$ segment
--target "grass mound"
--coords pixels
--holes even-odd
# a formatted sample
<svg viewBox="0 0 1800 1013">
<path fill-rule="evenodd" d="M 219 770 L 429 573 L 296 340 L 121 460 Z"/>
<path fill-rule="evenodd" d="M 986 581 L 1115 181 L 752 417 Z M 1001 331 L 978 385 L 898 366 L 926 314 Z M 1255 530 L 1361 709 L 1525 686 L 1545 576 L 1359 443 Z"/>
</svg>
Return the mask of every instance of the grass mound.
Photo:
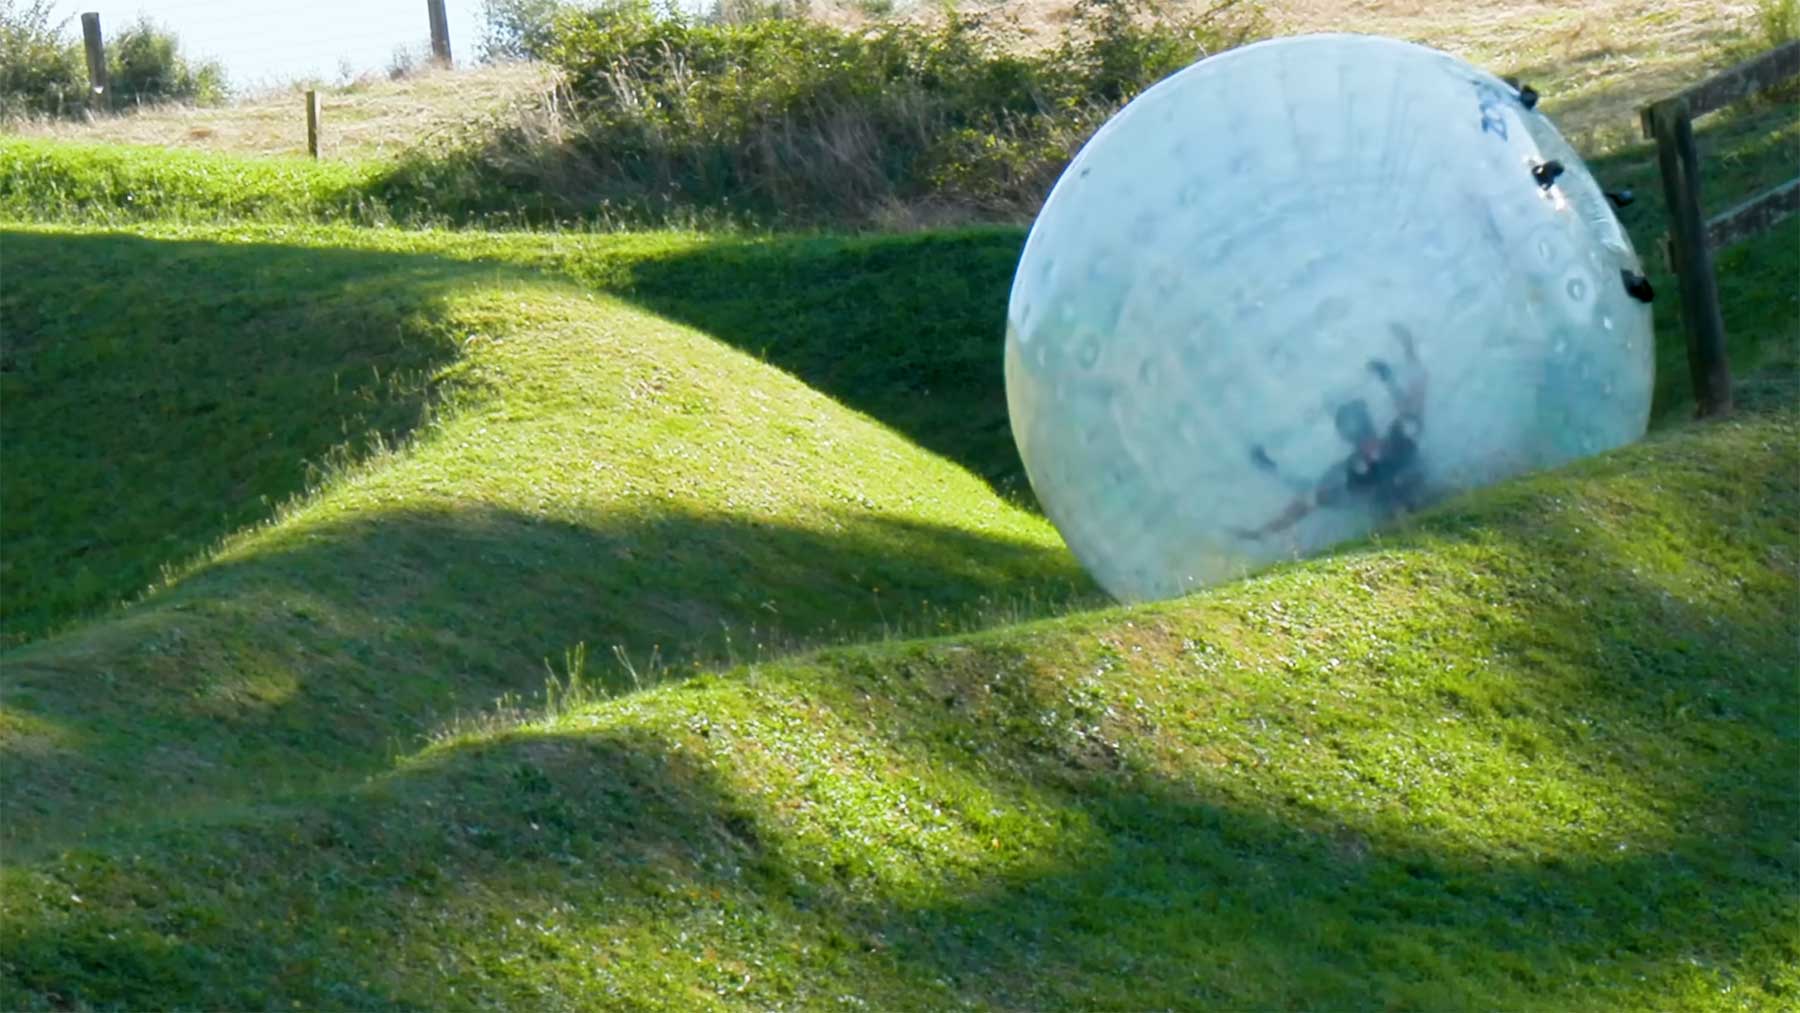
<svg viewBox="0 0 1800 1013">
<path fill-rule="evenodd" d="M 7 628 L 27 639 L 136 592 L 158 566 L 170 574 L 141 607 L 8 656 L 8 708 L 33 744 L 9 750 L 8 803 L 31 819 L 7 821 L 9 838 L 42 836 L 64 821 L 115 820 L 365 772 L 385 762 L 395 740 L 412 739 L 458 711 L 542 687 L 544 661 L 583 641 L 638 666 L 685 667 L 814 643 L 989 622 L 1087 594 L 1089 586 L 1044 520 L 1004 500 L 989 484 L 742 352 L 629 305 L 510 267 L 432 253 L 432 244 L 477 256 L 503 252 L 446 236 L 309 232 L 310 245 L 259 243 L 217 232 L 166 238 L 19 230 L 4 240 L 43 280 L 157 263 L 156 288 L 100 288 L 80 314 L 53 316 L 58 299 L 28 282 L 18 287 L 20 329 L 8 342 L 8 433 L 55 433 L 5 455 Z M 661 262 L 698 241 L 654 236 L 603 245 L 591 268 Z M 954 383 L 934 396 L 945 424 L 1004 448 L 1005 431 L 973 432 L 983 413 L 961 411 Z M 318 460 L 330 465 L 317 494 L 295 500 Z M 142 695 L 110 704 L 105 686 L 121 677 Z M 859 333 L 848 315 L 833 336 L 846 351 Z M 955 257 L 928 263 L 927 278 L 956 271 Z M 902 306 L 931 300 L 925 288 L 897 293 Z M 146 795 L 140 775 L 154 769 L 164 787 Z"/>
<path fill-rule="evenodd" d="M 615 343 L 651 318 L 545 278 L 558 273 L 690 326 L 788 373 L 980 477 L 1009 498 L 1028 498 L 1005 416 L 1001 374 L 990 347 L 1020 237 L 1010 230 L 899 238 L 711 241 L 669 234 L 601 239 L 236 227 L 105 232 L 15 228 L 2 236 L 9 272 L 1 307 L 8 321 L 0 393 L 8 403 L 0 517 L 10 552 L 0 576 L 6 602 L 4 634 L 17 643 L 123 600 L 234 531 L 267 521 L 312 478 L 343 471 L 408 437 L 442 405 L 499 397 L 498 414 L 579 418 L 589 427 L 625 407 L 676 404 L 694 427 L 716 428 L 707 408 L 716 390 L 742 396 L 731 370 L 711 373 L 676 395 L 677 377 L 653 368 L 649 378 L 609 376 L 615 366 L 570 320 L 620 318 L 604 327 Z M 785 461 L 734 460 L 729 475 L 686 476 L 701 463 L 667 455 L 661 423 L 616 445 L 579 443 L 533 449 L 509 471 L 562 451 L 640 472 L 636 496 L 685 483 L 707 490 L 792 486 L 806 475 L 773 474 Z M 621 398 L 572 398 L 550 381 L 521 391 L 497 385 L 477 363 L 522 345 L 551 350 L 595 390 L 626 384 Z M 767 494 L 725 493 L 730 504 L 694 494 L 695 507 L 733 512 Z M 900 473 L 883 488 L 934 488 L 938 478 Z M 802 441 L 812 431 L 794 419 L 777 426 L 782 441 Z M 812 469 L 850 460 L 851 446 L 832 446 Z M 555 331 L 559 338 L 508 339 L 519 328 Z M 861 493 L 834 501 L 846 510 L 866 510 Z M 458 482 L 477 475 L 470 463 L 455 469 Z"/>
<path fill-rule="evenodd" d="M 1688 427 L 1673 284 L 1660 274 L 1658 428 L 1642 445 L 1456 501 L 1361 545 L 1175 603 L 1090 611 L 1090 588 L 1020 485 L 993 347 L 1021 234 L 1014 228 L 897 238 L 404 232 L 312 223 L 393 208 L 363 168 L 173 156 L 0 141 L 0 214 L 62 222 L 0 229 L 0 532 L 1 688 L 0 1007 L 639 1008 L 989 1007 L 1784 1008 L 1800 1000 L 1797 624 L 1800 576 L 1800 233 L 1794 221 L 1720 258 L 1743 413 L 1728 422 Z M 1707 124 L 1709 201 L 1722 205 L 1778 177 L 1800 138 L 1789 111 L 1742 108 Z M 1648 153 L 1636 146 L 1598 163 L 1606 182 L 1655 194 Z M 1663 228 L 1653 196 L 1625 212 L 1641 249 Z"/>
<path fill-rule="evenodd" d="M 400 757 L 364 784 L 262 797 L 20 849 L 3 875 L 6 1004 L 402 1006 L 439 1004 L 583 1006 L 1285 1006 L 1772 1009 L 1800 994 L 1791 904 L 1800 884 L 1792 853 L 1800 743 L 1793 726 L 1793 583 L 1800 578 L 1800 422 L 1791 409 L 1667 435 L 1605 459 L 1465 501 L 1377 544 L 1173 604 L 1076 616 L 982 635 L 854 648 L 728 670 L 515 724 L 489 724 Z M 60 771 L 95 750 L 93 722 L 81 734 L 62 728 Z M 114 772 L 143 791 L 170 773 L 153 762 Z M 144 683 L 115 682 L 120 710 L 147 712 Z"/>
</svg>

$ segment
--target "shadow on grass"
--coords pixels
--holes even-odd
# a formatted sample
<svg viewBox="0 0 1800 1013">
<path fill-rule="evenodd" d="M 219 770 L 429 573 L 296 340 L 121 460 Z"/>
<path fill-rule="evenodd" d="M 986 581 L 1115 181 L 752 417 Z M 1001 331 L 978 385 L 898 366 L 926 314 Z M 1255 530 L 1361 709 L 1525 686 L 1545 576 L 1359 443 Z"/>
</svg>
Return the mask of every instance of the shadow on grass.
<svg viewBox="0 0 1800 1013">
<path fill-rule="evenodd" d="M 8 548 L 0 573 L 5 602 L 4 643 L 33 638 L 139 591 L 167 564 L 182 562 L 224 534 L 270 516 L 274 505 L 304 486 L 307 467 L 342 447 L 345 461 L 368 451 L 370 432 L 401 438 L 434 396 L 427 378 L 457 354 L 440 312 L 448 289 L 503 270 L 530 279 L 518 265 L 477 265 L 432 255 L 8 232 L 0 392 L 8 406 L 0 442 L 0 533 Z M 1002 496 L 1035 505 L 1009 430 L 1001 358 L 1006 299 L 1024 232 L 998 229 L 911 237 L 728 239 L 629 258 L 623 269 L 591 270 L 613 256 L 603 239 L 570 250 L 559 269 L 764 359 L 986 479 Z M 1800 219 L 1719 255 L 1733 367 L 1743 376 L 1800 341 L 1800 307 L 1791 280 L 1800 269 Z M 1641 194 L 1623 213 L 1658 287 L 1656 418 L 1677 419 L 1690 403 L 1676 289 L 1653 248 L 1666 226 L 1652 154 L 1641 146 L 1595 162 L 1600 177 Z M 1709 202 L 1721 207 L 1783 175 L 1800 140 L 1784 111 L 1770 108 L 1703 123 L 1702 142 L 1719 157 L 1709 163 Z"/>
<path fill-rule="evenodd" d="M 1092 585 L 1065 553 L 971 534 L 846 513 L 833 534 L 721 516 L 620 516 L 589 526 L 553 524 L 494 510 L 394 514 L 293 536 L 268 555 L 213 565 L 100 625 L 8 653 L 7 708 L 32 728 L 8 757 L 9 837 L 39 839 L 211 798 L 266 798 L 380 768 L 396 748 L 449 717 L 543 689 L 544 665 L 581 641 L 615 687 L 626 679 L 612 646 L 639 668 L 769 657 L 800 645 L 999 624 L 1091 599 Z M 536 277 L 511 266 L 370 251 L 7 232 L 5 470 L 8 633 L 25 638 L 115 601 L 227 533 L 268 518 L 322 456 L 352 464 L 374 442 L 359 433 L 400 440 L 438 394 L 429 377 L 457 354 L 457 337 L 444 321 L 445 297 L 459 287 Z M 928 443 L 988 463 L 1012 455 L 998 370 L 972 379 L 936 369 L 933 350 L 975 345 L 967 320 L 982 315 L 980 296 L 942 285 L 1000 283 L 1017 236 L 861 243 L 797 240 L 721 247 L 731 269 L 705 258 L 646 267 L 639 297 L 669 310 L 685 292 L 689 322 L 737 327 L 740 343 L 753 341 L 753 307 L 727 297 L 787 261 L 800 302 L 762 307 L 800 328 L 782 363 Z M 935 305 L 939 322 L 916 328 L 892 362 L 891 325 Z M 885 288 L 899 301 L 891 314 L 855 312 Z M 848 379 L 832 374 L 828 332 L 839 335 Z M 985 283 L 968 263 L 989 262 Z M 945 396 L 922 396 L 941 377 Z"/>
<path fill-rule="evenodd" d="M 811 644 L 874 640 L 1007 623 L 1092 600 L 1092 587 L 1066 552 L 965 531 L 855 514 L 840 515 L 829 532 L 720 515 L 658 514 L 569 525 L 492 508 L 393 513 L 296 532 L 247 558 L 218 562 L 113 621 L 11 653 L 6 668 L 7 711 L 49 731 L 5 752 L 8 839 L 54 840 L 75 831 L 232 799 L 249 800 L 314 789 L 381 768 L 443 722 L 492 708 L 498 696 L 530 698 L 543 692 L 549 664 L 566 679 L 564 652 L 580 642 L 589 646 L 588 680 L 613 691 L 632 689 L 636 680 L 685 675 L 704 665 L 773 658 Z M 117 673 L 130 673 L 127 689 L 112 689 Z"/>
<path fill-rule="evenodd" d="M 1001 355 L 1007 299 L 1025 231 L 1002 228 L 906 237 L 723 240 L 635 262 L 623 282 L 604 283 L 623 297 L 765 359 L 842 402 L 901 431 L 918 444 L 958 462 L 1007 496 L 1036 508 L 1009 429 Z M 1720 254 L 1719 273 L 1734 366 L 1745 377 L 1799 342 L 1800 303 L 1791 280 L 1800 273 L 1800 220 L 1792 220 L 1772 232 Z M 1657 288 L 1655 417 L 1666 423 L 1692 408 L 1677 288 L 1657 245 L 1667 226 L 1652 149 L 1641 146 L 1595 161 L 1593 171 L 1610 187 L 1631 188 L 1639 199 L 1620 213 Z M 1701 125 L 1702 144 L 1719 155 L 1708 179 L 1709 202 L 1716 211 L 1790 174 L 1800 136 L 1791 130 L 1792 116 L 1780 109 L 1757 109 L 1733 118 L 1716 118 Z M 572 272 L 582 273 L 577 253 Z"/>
<path fill-rule="evenodd" d="M 1009 499 L 1035 506 L 1009 427 L 1002 362 L 1006 305 L 1025 232 L 1015 229 L 993 229 L 919 236 L 853 239 L 795 238 L 755 241 L 724 240 L 635 263 L 620 296 L 760 357 L 846 405 L 882 421 L 919 445 L 962 465 Z"/>
<path fill-rule="evenodd" d="M 443 1005 L 449 986 L 502 1003 L 661 990 L 662 973 L 727 989 L 760 982 L 744 1002 L 832 1001 L 831 985 L 899 1005 L 1138 1005 L 1156 987 L 1170 1004 L 1376 1006 L 1639 1004 L 1679 989 L 1734 987 L 1778 1002 L 1789 998 L 1796 805 L 1791 573 L 1780 569 L 1765 516 L 1794 502 L 1791 445 L 1741 459 L 1701 447 L 1681 462 L 1635 451 L 1585 467 L 1597 478 L 1679 466 L 1741 472 L 1694 486 L 1708 495 L 1641 518 L 1643 541 L 1608 543 L 1524 493 L 1440 512 L 1385 545 L 1505 544 L 1515 560 L 1448 557 L 1436 565 L 1453 604 L 1434 613 L 1401 593 L 1361 608 L 1374 707 L 1390 694 L 1409 701 L 1397 720 L 1314 730 L 1307 702 L 1328 675 L 1265 672 L 1253 705 L 1288 736 L 1417 736 L 1476 712 L 1498 736 L 1498 777 L 1437 788 L 1502 808 L 1551 760 L 1598 774 L 1542 796 L 1554 812 L 1518 847 L 1496 830 L 1461 836 L 1413 819 L 1408 791 L 1369 781 L 1358 803 L 1316 804 L 1248 759 L 1274 740 L 1235 740 L 1230 722 L 1166 732 L 1194 750 L 1232 749 L 1239 763 L 1166 771 L 1144 755 L 1022 733 L 1067 708 L 1069 685 L 1094 662 L 1092 637 L 1073 637 L 1047 662 L 1041 633 L 1009 634 L 974 651 L 933 646 L 921 663 L 833 656 L 788 689 L 824 702 L 877 758 L 866 769 L 944 770 L 1049 822 L 1035 853 L 936 869 L 900 844 L 884 851 L 845 837 L 841 862 L 814 861 L 836 824 L 804 832 L 738 768 L 756 749 L 714 750 L 672 726 L 523 737 L 455 746 L 341 799 L 182 827 L 183 814 L 220 820 L 220 803 L 328 787 L 384 766 L 383 741 L 415 734 L 435 715 L 541 685 L 540 659 L 579 639 L 645 649 L 717 623 L 764 623 L 758 576 L 806 572 L 804 600 L 775 599 L 778 637 L 819 635 L 790 617 L 838 617 L 845 635 L 868 635 L 890 624 L 865 579 L 976 608 L 1027 570 L 1070 573 L 1066 556 L 972 536 L 847 517 L 841 536 L 710 518 L 658 518 L 585 528 L 483 512 L 413 515 L 313 533 L 255 561 L 217 566 L 60 655 L 50 643 L 9 658 L 9 704 L 67 731 L 69 748 L 8 757 L 8 825 L 49 846 L 101 829 L 127 836 L 20 873 L 23 888 L 86 900 L 4 919 L 5 978 L 47 1001 L 172 1005 Z M 720 290 L 682 308 L 683 272 L 704 274 L 705 257 L 646 272 L 640 299 L 679 319 L 749 320 Z M 1231 686 L 1205 687 L 1200 662 L 1181 659 L 1096 688 L 1116 710 L 1160 682 L 1224 706 Z M 1658 833 L 1616 836 L 1568 797 L 1586 791 L 1638 808 L 1657 797 Z M 1220 617 L 1199 600 L 1150 612 L 1177 637 L 1207 638 Z M 1320 784 L 1382 772 L 1374 758 L 1304 770 Z M 946 800 L 954 832 L 982 836 L 984 805 Z M 782 354 L 831 383 L 834 361 L 819 344 Z M 982 689 L 1000 670 L 1022 673 L 1009 697 Z M 109 680 L 116 671 L 140 673 L 129 700 Z M 883 388 L 865 377 L 841 381 L 852 397 Z M 1277 636 L 1276 652 L 1307 645 L 1304 630 Z M 233 633 L 223 665 L 208 627 Z M 178 818 L 158 830 L 132 826 L 147 814 Z"/>
<path fill-rule="evenodd" d="M 1671 595 L 1680 568 L 1644 572 L 1638 559 L 1561 522 L 1507 530 L 1513 548 L 1550 563 L 1469 574 L 1455 557 L 1376 581 L 1369 609 L 1377 652 L 1417 631 L 1400 605 L 1421 581 L 1466 616 L 1477 593 L 1507 600 L 1508 610 L 1439 630 L 1419 655 L 1352 658 L 1379 691 L 1351 711 L 1306 706 L 1355 680 L 1274 674 L 1207 691 L 1205 663 L 1158 664 L 1152 639 L 1095 688 L 1097 710 L 1167 686 L 1183 707 L 1218 707 L 1217 721 L 1164 729 L 1138 722 L 1121 750 L 1053 733 L 1092 657 L 1093 630 L 1072 631 L 1070 655 L 1047 663 L 1040 639 L 1019 634 L 889 656 L 829 655 L 818 669 L 768 672 L 733 695 L 731 682 L 711 679 L 597 727 L 458 744 L 328 805 L 216 827 L 187 827 L 126 851 L 85 852 L 40 887 L 83 896 L 54 922 L 9 918 L 4 928 L 11 986 L 62 1001 L 159 1005 L 437 1006 L 447 1002 L 695 1003 L 697 995 L 758 1006 L 830 1004 L 849 994 L 874 1008 L 1199 1006 L 1372 1008 L 1629 1007 L 1725 995 L 1778 1005 L 1793 998 L 1791 900 L 1800 885 L 1792 844 L 1800 745 L 1786 719 L 1796 705 L 1782 575 L 1752 568 L 1738 600 L 1694 605 Z M 1485 767 L 1459 771 L 1455 749 L 1398 779 L 1354 750 L 1429 741 L 1433 728 L 1474 720 L 1486 727 L 1454 745 L 1484 753 Z M 1219 613 L 1201 599 L 1133 617 L 1165 642 L 1219 635 Z M 825 786 L 781 780 L 793 761 L 815 772 L 851 765 L 859 810 Z M 1163 767 L 1155 743 L 1238 754 L 1232 763 Z M 1659 518 L 1679 542 L 1713 523 L 1699 506 Z M 785 710 L 823 738 L 785 740 L 762 729 Z M 915 829 L 889 836 L 852 829 L 865 817 Z M 1533 817 L 1515 828 L 1479 813 L 1486 807 Z M 1277 646 L 1285 655 L 1315 637 L 1303 628 Z M 1492 659 L 1474 680 L 1460 659 Z M 1472 822 L 1445 826 L 1444 812 L 1461 808 Z M 1309 735 L 1338 758 L 1297 747 Z M 1463 536 L 1445 522 L 1423 532 Z"/>
<path fill-rule="evenodd" d="M 0 391 L 7 405 L 0 458 L 0 522 L 4 543 L 5 643 L 21 643 L 94 614 L 150 585 L 163 567 L 182 563 L 231 532 L 267 519 L 323 463 L 351 465 L 377 445 L 404 439 L 440 394 L 432 378 L 458 355 L 460 338 L 444 319 L 450 292 L 502 276 L 521 282 L 543 277 L 510 264 L 465 262 L 428 254 L 8 231 Z M 999 353 L 1006 293 L 1021 234 L 1005 231 L 920 239 L 720 241 L 697 251 L 634 261 L 621 295 L 755 354 L 984 477 L 1004 494 L 1031 501 L 1007 422 Z"/>
<path fill-rule="evenodd" d="M 0 399 L 6 404 L 0 441 L 0 540 L 7 546 L 0 581 L 6 609 L 0 644 L 22 642 L 132 596 L 155 580 L 161 568 L 183 562 L 226 534 L 269 518 L 280 503 L 305 488 L 310 465 L 354 462 L 380 442 L 398 441 L 419 423 L 434 395 L 431 377 L 458 354 L 458 342 L 441 321 L 444 295 L 494 270 L 440 259 L 349 250 L 10 231 L 3 236 L 6 282 L 0 294 Z"/>
</svg>

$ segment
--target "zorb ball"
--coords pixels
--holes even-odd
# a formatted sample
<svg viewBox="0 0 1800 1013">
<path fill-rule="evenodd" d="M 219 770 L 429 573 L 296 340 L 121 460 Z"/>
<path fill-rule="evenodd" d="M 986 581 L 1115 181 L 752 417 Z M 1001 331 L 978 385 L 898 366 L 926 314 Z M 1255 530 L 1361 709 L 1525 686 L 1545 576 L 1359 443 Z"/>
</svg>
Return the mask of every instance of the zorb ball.
<svg viewBox="0 0 1800 1013">
<path fill-rule="evenodd" d="M 1622 445 L 1645 432 L 1652 384 L 1652 321 L 1640 263 L 1599 185 L 1534 103 L 1535 96 L 1440 51 L 1371 36 L 1322 35 L 1263 42 L 1201 61 L 1141 94 L 1089 140 L 1057 183 L 1028 237 L 1011 291 L 1005 349 L 1006 390 L 1013 432 L 1036 497 L 1078 558 L 1108 592 L 1125 601 L 1168 597 L 1353 538 L 1445 495 Z"/>
</svg>

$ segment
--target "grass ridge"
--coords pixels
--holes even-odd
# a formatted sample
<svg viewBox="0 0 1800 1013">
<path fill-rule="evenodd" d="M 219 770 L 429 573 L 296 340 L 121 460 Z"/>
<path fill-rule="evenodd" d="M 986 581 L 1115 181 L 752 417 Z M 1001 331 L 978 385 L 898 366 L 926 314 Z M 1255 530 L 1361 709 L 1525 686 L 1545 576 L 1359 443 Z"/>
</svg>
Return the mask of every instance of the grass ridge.
<svg viewBox="0 0 1800 1013">
<path fill-rule="evenodd" d="M 1657 428 L 1639 445 L 1457 499 L 1358 544 L 1175 602 L 1104 608 L 1021 484 L 994 343 L 1022 232 L 1006 228 L 904 236 L 505 233 L 357 228 L 356 222 L 442 218 L 386 200 L 377 168 L 172 157 L 0 139 L 0 401 L 5 407 L 0 473 L 0 771 L 0 1008 L 992 1008 L 1773 1009 L 1800 1001 L 1800 723 L 1800 361 L 1799 220 L 1719 257 L 1742 412 L 1725 422 L 1687 425 L 1677 305 L 1659 301 Z M 1729 201 L 1789 167 L 1800 129 L 1790 110 L 1744 107 L 1706 123 L 1709 200 Z M 1595 165 L 1609 185 L 1656 192 L 1648 149 L 1626 146 Z M 1622 213 L 1641 250 L 1665 227 L 1653 198 Z"/>
<path fill-rule="evenodd" d="M 1787 903 L 1800 883 L 1788 858 L 1800 737 L 1781 717 L 1795 706 L 1788 627 L 1798 555 L 1759 549 L 1800 545 L 1792 513 L 1800 421 L 1790 409 L 1664 435 L 1636 448 L 1465 499 L 1379 541 L 1183 601 L 1097 612 L 972 635 L 847 648 L 712 673 L 526 723 L 442 740 L 361 786 L 230 820 L 140 827 L 8 868 L 8 895 L 46 918 L 63 890 L 83 901 L 55 906 L 56 949 L 9 917 L 9 978 L 83 983 L 149 942 L 137 925 L 180 924 L 146 979 L 110 1000 L 257 1004 L 276 994 L 309 1004 L 406 1005 L 451 982 L 468 1001 L 721 1006 L 834 1003 L 844 994 L 884 1007 L 1157 1002 L 1599 1008 L 1672 1001 L 1697 1009 L 1779 1004 L 1799 983 Z M 283 973 L 296 954 L 331 973 Z M 258 933 L 239 940 L 229 927 L 261 918 Z M 1664 929 L 1677 912 L 1688 928 L 1678 943 Z"/>
</svg>

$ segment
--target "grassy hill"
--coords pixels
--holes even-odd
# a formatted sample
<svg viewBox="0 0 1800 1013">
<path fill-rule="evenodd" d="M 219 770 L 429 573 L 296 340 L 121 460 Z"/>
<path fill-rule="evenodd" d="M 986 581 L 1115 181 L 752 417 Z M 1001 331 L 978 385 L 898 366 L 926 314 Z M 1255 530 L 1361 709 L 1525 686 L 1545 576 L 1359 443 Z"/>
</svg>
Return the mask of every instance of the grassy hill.
<svg viewBox="0 0 1800 1013">
<path fill-rule="evenodd" d="M 10 139 L 0 150 L 0 719 L 0 1008 L 1015 1008 L 1772 1009 L 1800 1002 L 1800 684 L 1800 221 L 1720 258 L 1743 411 L 1729 422 L 1689 425 L 1672 280 L 1660 272 L 1658 427 L 1641 445 L 1452 502 L 1365 543 L 1173 603 L 1105 608 L 1021 485 L 994 347 L 1022 232 L 1006 228 L 891 236 L 516 233 L 366 228 L 371 169 Z M 1752 106 L 1706 122 L 1709 201 L 1728 202 L 1791 171 L 1800 133 L 1791 109 Z M 1595 167 L 1643 196 L 1624 216 L 1642 249 L 1663 229 L 1647 149 L 1626 144 Z"/>
<path fill-rule="evenodd" d="M 1563 128 L 1590 152 L 1629 139 L 1631 110 L 1720 68 L 1762 40 L 1745 36 L 1759 27 L 1759 5 L 1751 0 L 1585 0 L 1577 6 L 1513 2 L 1491 4 L 1478 17 L 1430 3 L 1345 0 L 1289 0 L 1264 11 L 1271 33 L 1354 31 L 1427 42 L 1482 65 L 1506 67 L 1535 83 Z M 467 130 L 469 125 L 528 116 L 555 86 L 555 72 L 543 64 L 469 66 L 452 72 L 424 67 L 393 81 L 365 77 L 344 83 L 306 82 L 324 97 L 325 157 L 334 160 L 386 158 Z M 49 121 L 17 125 L 22 136 L 267 156 L 305 154 L 305 133 L 301 86 L 249 95 L 223 107 L 154 107 L 83 123 Z M 1023 46 L 1052 45 L 1075 5 L 1067 0 L 991 0 L 961 6 L 1015 26 Z M 811 5 L 813 15 L 835 23 L 868 24 L 869 14 L 855 4 L 822 0 Z M 941 17 L 941 7 L 904 1 L 892 5 L 892 14 L 921 21 Z"/>
<path fill-rule="evenodd" d="M 954 359 L 941 362 L 947 389 L 888 393 L 938 407 L 937 429 L 909 440 L 743 352 L 610 298 L 508 268 L 429 253 L 455 237 L 309 231 L 298 246 L 217 233 L 147 236 L 26 229 L 5 234 L 6 253 L 39 269 L 7 287 L 9 436 L 5 490 L 7 631 L 19 640 L 128 595 L 168 571 L 143 607 L 8 657 L 10 697 L 60 739 L 87 742 L 79 762 L 57 750 L 11 764 L 9 800 L 34 818 L 6 823 L 8 838 L 39 837 L 63 818 L 119 820 L 268 789 L 368 771 L 388 762 L 394 744 L 500 695 L 542 689 L 545 662 L 577 643 L 681 668 L 820 642 L 965 625 L 1091 593 L 1050 527 L 965 470 L 916 444 L 1004 448 L 1004 407 L 971 403 L 992 385 L 956 383 Z M 975 302 L 928 310 L 927 296 L 954 290 L 956 270 L 994 261 L 992 244 L 980 238 L 908 241 L 881 252 L 926 266 L 918 288 L 892 287 L 893 310 L 957 326 Z M 606 244 L 619 265 L 664 263 L 702 245 L 696 239 L 649 237 Z M 59 316 L 53 278 L 121 276 L 141 278 Z M 122 713 L 96 706 L 96 684 L 126 670 L 139 693 Z M 864 374 L 905 372 L 903 356 L 843 365 Z M 837 353 L 847 353 L 855 315 L 843 313 Z M 841 242 L 840 270 L 867 255 Z M 299 501 L 310 468 L 323 488 Z M 145 794 L 144 774 L 167 789 Z"/>
<path fill-rule="evenodd" d="M 240 549 L 116 622 L 14 652 L 8 661 L 8 830 L 2 921 L 6 1004 L 372 1007 L 427 1005 L 649 1006 L 1384 1006 L 1404 1008 L 1773 1008 L 1800 990 L 1795 932 L 1793 587 L 1800 574 L 1795 413 L 1790 409 L 1667 434 L 1608 458 L 1458 503 L 1376 543 L 1178 603 L 1094 612 L 981 634 L 845 648 L 730 667 L 641 691 L 521 712 L 505 706 L 378 752 L 376 737 L 468 677 L 468 668 L 397 665 L 394 654 L 427 639 L 435 663 L 460 640 L 499 653 L 516 620 L 463 628 L 447 610 L 491 603 L 541 609 L 546 596 L 512 584 L 492 598 L 474 586 L 427 614 L 405 592 L 459 556 L 484 556 L 490 579 L 536 544 L 523 521 L 471 545 L 378 504 L 395 479 L 369 479 L 370 536 L 364 543 L 320 531 L 319 565 L 297 580 L 282 552 Z M 740 585 L 790 601 L 779 572 L 754 572 Z M 927 550 L 943 535 L 916 531 L 894 553 Z M 265 538 L 317 530 L 304 511 Z M 557 549 L 599 549 L 587 527 Z M 358 600 L 329 581 L 362 578 Z"/>
<path fill-rule="evenodd" d="M 264 156 L 304 156 L 307 152 L 304 91 L 312 88 L 321 95 L 322 157 L 336 162 L 388 158 L 447 133 L 456 133 L 484 120 L 504 119 L 536 104 L 555 86 L 554 72 L 539 63 L 486 65 L 454 72 L 426 65 L 394 80 L 366 77 L 335 83 L 308 81 L 245 96 L 223 106 L 161 105 L 98 117 L 93 122 L 48 120 L 17 124 L 14 131 L 26 137 Z"/>
<path fill-rule="evenodd" d="M 781 19 L 676 32 L 630 17 L 566 23 L 556 49 L 561 64 L 494 66 L 325 88 L 324 164 L 302 160 L 298 91 L 257 96 L 222 109 L 149 109 L 92 123 L 26 124 L 0 155 L 0 213 L 154 220 L 276 216 L 415 226 L 649 228 L 735 225 L 909 229 L 957 224 L 1028 221 L 1068 157 L 1121 99 L 1197 56 L 1272 32 L 1367 31 L 1423 42 L 1531 81 L 1566 133 L 1589 154 L 1613 153 L 1635 142 L 1636 107 L 1799 29 L 1775 26 L 1775 2 L 1600 0 L 1554 8 L 1538 3 L 1491 4 L 1478 18 L 1430 4 L 1317 1 L 1283 4 L 1024 1 L 967 4 L 954 22 L 936 5 L 897 4 L 912 28 L 886 18 L 852 29 L 875 7 L 820 4 L 805 21 Z"/>
</svg>

